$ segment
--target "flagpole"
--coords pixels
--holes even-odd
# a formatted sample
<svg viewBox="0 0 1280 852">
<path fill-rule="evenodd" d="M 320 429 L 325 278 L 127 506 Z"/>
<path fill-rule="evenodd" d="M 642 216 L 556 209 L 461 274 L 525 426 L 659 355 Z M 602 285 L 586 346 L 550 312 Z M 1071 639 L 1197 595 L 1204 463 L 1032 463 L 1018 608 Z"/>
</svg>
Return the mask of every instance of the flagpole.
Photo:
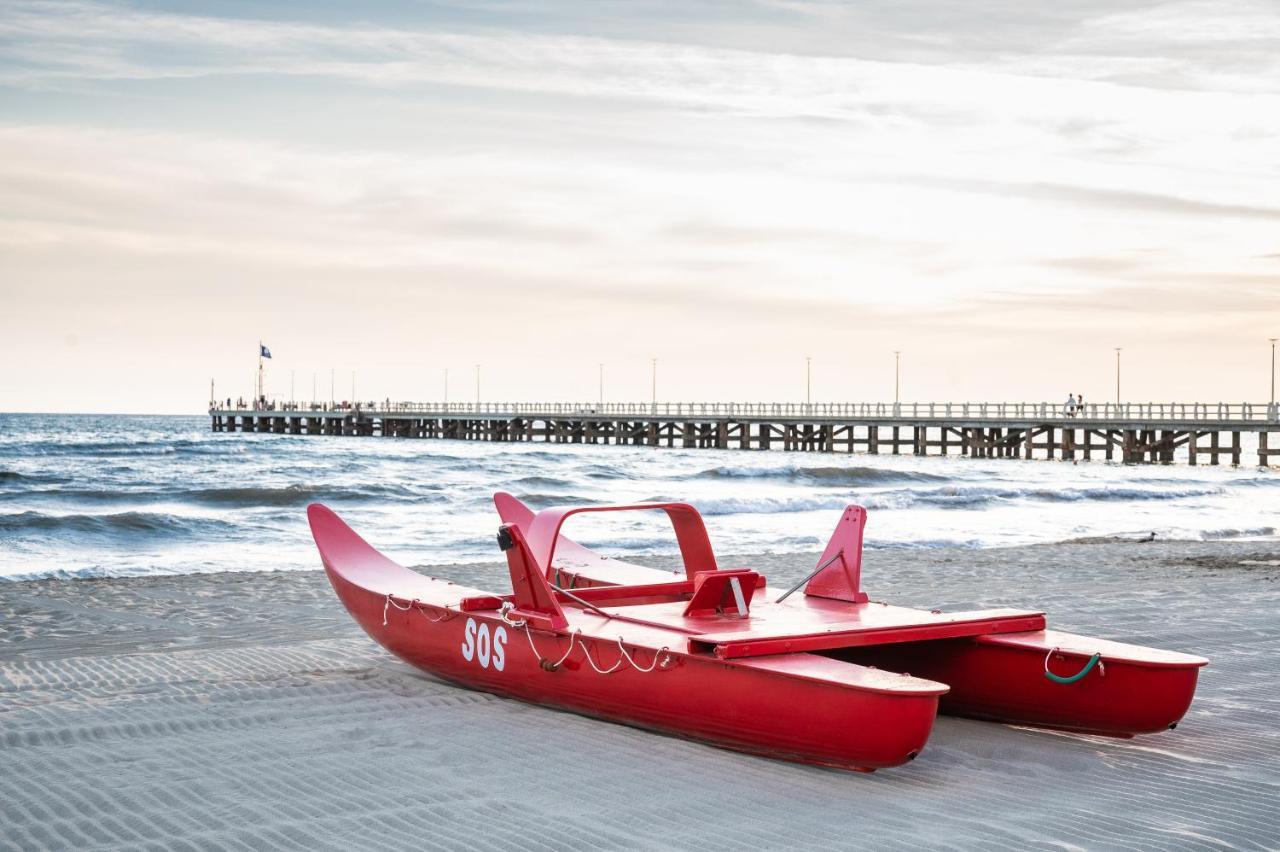
<svg viewBox="0 0 1280 852">
<path fill-rule="evenodd" d="M 261 340 L 259 342 L 258 369 L 258 391 L 254 406 L 255 411 L 262 402 L 263 394 L 263 368 L 262 345 Z"/>
</svg>

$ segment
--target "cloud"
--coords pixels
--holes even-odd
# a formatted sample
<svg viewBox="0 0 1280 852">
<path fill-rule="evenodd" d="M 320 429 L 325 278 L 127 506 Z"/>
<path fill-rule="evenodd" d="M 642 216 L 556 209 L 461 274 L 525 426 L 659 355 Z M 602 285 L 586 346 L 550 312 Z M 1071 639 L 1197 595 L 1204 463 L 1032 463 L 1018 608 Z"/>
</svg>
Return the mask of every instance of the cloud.
<svg viewBox="0 0 1280 852">
<path fill-rule="evenodd" d="M 918 177 L 910 179 L 912 183 L 959 191 L 1070 204 L 1094 208 L 1111 208 L 1176 216 L 1245 218 L 1266 221 L 1280 221 L 1280 207 L 1246 204 L 1219 203 L 1167 194 L 1059 184 L 1044 182 L 1029 183 L 976 179 Z"/>
<path fill-rule="evenodd" d="M 163 308 L 230 336 L 250 307 L 286 328 L 298 318 L 347 332 L 334 346 L 389 353 L 396 338 L 426 347 L 502 349 L 516 363 L 561 356 L 583 345 L 645 360 L 656 347 L 729 368 L 748 350 L 770 364 L 811 346 L 834 363 L 862 349 L 933 348 L 950 364 L 956 350 L 985 350 L 1008 366 L 1024 351 L 1065 350 L 1129 327 L 1182 342 L 1190 332 L 1228 347 L 1262 320 L 1273 293 L 1280 102 L 1271 30 L 1258 6 L 1079 2 L 1033 5 L 762 3 L 747 7 L 653 2 L 641 6 L 501 3 L 478 7 L 397 7 L 393 23 L 379 6 L 348 12 L 258 6 L 259 19 L 98 3 L 0 2 L 0 196 L 0 260 L 10 332 L 21 307 L 22 334 L 57 316 L 72 334 L 90 335 L 106 312 L 142 342 Z"/>
</svg>

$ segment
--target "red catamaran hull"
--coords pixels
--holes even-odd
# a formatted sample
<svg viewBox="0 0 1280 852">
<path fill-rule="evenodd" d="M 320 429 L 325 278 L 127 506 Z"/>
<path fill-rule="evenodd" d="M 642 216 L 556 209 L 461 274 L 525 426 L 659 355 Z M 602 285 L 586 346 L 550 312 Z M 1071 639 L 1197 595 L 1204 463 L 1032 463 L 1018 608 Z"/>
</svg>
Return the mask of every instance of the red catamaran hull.
<svg viewBox="0 0 1280 852">
<path fill-rule="evenodd" d="M 577 640 L 548 631 L 518 629 L 493 612 L 461 612 L 462 599 L 485 594 L 402 568 L 379 554 L 325 507 L 312 506 L 308 515 L 327 575 L 343 604 L 373 639 L 401 659 L 422 670 L 469 687 L 600 718 L 661 731 L 763 756 L 850 769 L 871 769 L 898 765 L 917 756 L 930 735 L 943 685 L 808 654 L 790 654 L 733 662 L 684 653 L 675 636 L 634 625 L 628 626 L 626 648 L 634 664 L 622 659 L 616 626 L 585 618 L 571 626 L 583 632 Z M 550 671 L 542 661 L 562 658 L 572 641 L 578 643 L 559 668 Z"/>
<path fill-rule="evenodd" d="M 1175 727 L 1191 705 L 1202 663 L 1167 659 L 1168 652 L 1054 631 L 1028 633 L 877 647 L 835 654 L 838 658 L 947 683 L 952 689 L 941 701 L 940 710 L 943 714 L 1014 724 L 1124 737 L 1161 731 Z M 1044 677 L 1046 656 L 1053 670 L 1066 674 L 1076 673 L 1088 665 L 1093 653 L 1105 648 L 1100 664 L 1078 682 L 1063 684 Z M 1087 648 L 1091 651 L 1052 649 Z"/>
</svg>

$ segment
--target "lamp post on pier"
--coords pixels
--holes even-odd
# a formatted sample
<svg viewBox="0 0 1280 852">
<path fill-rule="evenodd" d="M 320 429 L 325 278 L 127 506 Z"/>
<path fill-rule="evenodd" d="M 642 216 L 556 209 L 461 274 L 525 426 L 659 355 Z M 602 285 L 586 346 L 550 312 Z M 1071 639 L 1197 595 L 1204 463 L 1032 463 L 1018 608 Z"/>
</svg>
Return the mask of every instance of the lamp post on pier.
<svg viewBox="0 0 1280 852">
<path fill-rule="evenodd" d="M 895 396 L 894 398 L 895 406 L 899 404 L 900 400 L 900 351 L 895 350 Z"/>
<path fill-rule="evenodd" d="M 480 363 L 475 365 L 476 375 L 476 403 L 477 411 L 479 410 L 481 397 L 480 385 L 481 367 Z"/>
<path fill-rule="evenodd" d="M 806 356 L 806 408 L 811 407 L 811 364 L 812 360 L 811 356 Z"/>
<path fill-rule="evenodd" d="M 1116 379 L 1115 383 L 1116 389 L 1116 403 L 1118 407 L 1121 399 L 1121 357 L 1122 347 L 1115 347 L 1116 359 Z"/>
<path fill-rule="evenodd" d="M 656 372 L 657 358 L 651 358 L 651 404 L 652 412 L 656 415 Z"/>
<path fill-rule="evenodd" d="M 1270 393 L 1270 406 L 1274 409 L 1276 403 L 1275 390 L 1276 358 L 1276 345 L 1278 338 L 1268 338 L 1271 345 L 1271 370 Z"/>
<path fill-rule="evenodd" d="M 599 408 L 602 413 L 603 409 L 604 395 L 603 386 L 604 364 L 602 362 L 598 364 L 599 372 L 599 392 L 598 396 L 599 402 Z"/>
</svg>

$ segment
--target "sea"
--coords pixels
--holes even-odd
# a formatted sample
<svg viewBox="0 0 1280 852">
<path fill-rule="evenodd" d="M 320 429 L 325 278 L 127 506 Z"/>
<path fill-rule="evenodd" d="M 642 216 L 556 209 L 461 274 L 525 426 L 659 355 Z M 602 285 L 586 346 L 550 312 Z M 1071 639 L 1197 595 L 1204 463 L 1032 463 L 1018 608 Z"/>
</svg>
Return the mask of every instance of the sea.
<svg viewBox="0 0 1280 852">
<path fill-rule="evenodd" d="M 0 580 L 115 577 L 220 572 L 304 570 L 320 567 L 306 521 L 305 506 L 318 501 L 334 509 L 375 546 L 412 567 L 498 560 L 493 492 L 508 490 L 534 507 L 669 500 L 689 501 L 703 513 L 717 553 L 728 555 L 819 553 L 845 505 L 860 504 L 869 511 L 866 548 L 984 548 L 1108 538 L 1214 539 L 1275 539 L 1280 521 L 1280 471 L 1244 466 L 1128 466 L 1103 461 L 1071 462 L 546 444 L 212 433 L 207 417 L 0 414 Z M 572 518 L 565 533 L 610 555 L 679 559 L 673 536 L 661 512 Z"/>
</svg>

